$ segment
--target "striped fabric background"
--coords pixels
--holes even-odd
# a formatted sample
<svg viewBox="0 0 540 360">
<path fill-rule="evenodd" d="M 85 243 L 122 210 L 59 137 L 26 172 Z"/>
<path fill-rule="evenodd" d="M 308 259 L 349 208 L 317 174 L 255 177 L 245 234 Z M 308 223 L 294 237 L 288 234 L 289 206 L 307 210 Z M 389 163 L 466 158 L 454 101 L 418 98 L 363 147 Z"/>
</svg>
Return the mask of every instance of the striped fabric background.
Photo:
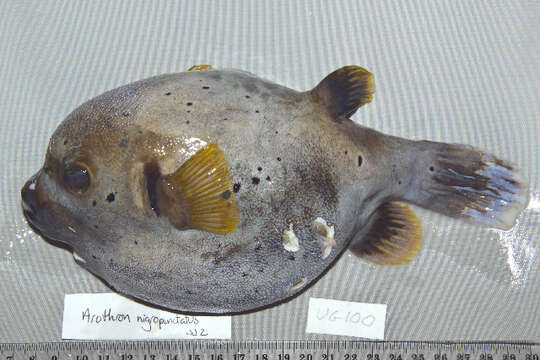
<svg viewBox="0 0 540 360">
<path fill-rule="evenodd" d="M 41 166 L 50 135 L 63 118 L 80 103 L 116 86 L 156 74 L 182 71 L 194 64 L 208 63 L 216 67 L 244 69 L 301 91 L 312 87 L 328 73 L 341 65 L 358 64 L 375 73 L 377 91 L 373 102 L 359 111 L 353 120 L 382 131 L 407 138 L 470 143 L 517 163 L 530 185 L 532 201 L 509 233 L 480 228 L 417 209 L 424 228 L 424 245 L 419 255 L 410 265 L 388 268 L 362 263 L 347 253 L 323 279 L 294 301 L 270 309 L 233 318 L 233 337 L 239 339 L 334 338 L 304 333 L 309 297 L 388 304 L 386 339 L 475 340 L 540 340 L 540 99 L 540 4 L 536 1 L 379 1 L 337 0 L 207 1 L 39 1 L 3 0 L 0 6 L 0 342 L 57 340 L 60 336 L 64 293 L 109 291 L 104 284 L 75 264 L 70 253 L 46 243 L 28 227 L 22 215 L 19 192 L 25 180 Z"/>
</svg>

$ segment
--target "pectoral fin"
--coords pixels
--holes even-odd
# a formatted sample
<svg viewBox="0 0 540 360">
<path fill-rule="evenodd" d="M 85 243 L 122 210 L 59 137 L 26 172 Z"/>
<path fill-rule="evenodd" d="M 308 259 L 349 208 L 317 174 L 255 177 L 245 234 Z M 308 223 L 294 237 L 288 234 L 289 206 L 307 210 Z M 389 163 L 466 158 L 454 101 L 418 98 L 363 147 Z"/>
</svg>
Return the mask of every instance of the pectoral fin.
<svg viewBox="0 0 540 360">
<path fill-rule="evenodd" d="M 336 117 L 344 116 L 349 117 L 353 115 L 359 107 L 370 102 L 372 100 L 375 89 L 373 75 L 367 70 L 358 66 L 345 66 L 331 73 L 310 92 L 324 103 L 331 114 Z"/>
<path fill-rule="evenodd" d="M 368 224 L 367 232 L 361 237 L 354 240 L 349 249 L 356 255 L 373 263 L 384 265 L 396 265 L 409 262 L 416 255 L 420 248 L 422 232 L 420 222 L 412 210 L 407 206 L 394 202 L 389 202 L 380 206 L 372 216 Z"/>
<path fill-rule="evenodd" d="M 218 234 L 225 234 L 235 231 L 239 219 L 237 202 L 233 191 L 228 162 L 223 153 L 216 144 L 210 144 L 197 152 L 182 165 L 176 172 L 162 177 L 157 193 L 161 203 L 166 204 L 164 211 L 173 225 L 179 228 L 193 228 Z"/>
</svg>

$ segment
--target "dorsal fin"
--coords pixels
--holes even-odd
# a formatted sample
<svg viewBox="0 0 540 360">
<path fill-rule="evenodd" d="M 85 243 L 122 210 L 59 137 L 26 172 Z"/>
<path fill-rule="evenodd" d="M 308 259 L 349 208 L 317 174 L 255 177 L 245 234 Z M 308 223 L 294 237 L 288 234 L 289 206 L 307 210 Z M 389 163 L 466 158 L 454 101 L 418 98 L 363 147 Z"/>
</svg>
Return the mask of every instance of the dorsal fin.
<svg viewBox="0 0 540 360">
<path fill-rule="evenodd" d="M 311 92 L 321 99 L 333 116 L 338 117 L 342 116 L 349 117 L 353 115 L 359 107 L 370 102 L 372 99 L 375 88 L 373 75 L 367 70 L 359 66 L 349 65 L 334 71 L 321 81 Z"/>
<path fill-rule="evenodd" d="M 422 232 L 420 222 L 412 210 L 407 206 L 394 202 L 389 202 L 381 205 L 372 216 L 367 225 L 368 229 L 364 236 L 353 241 L 349 248 L 354 254 L 364 259 L 377 264 L 386 265 L 396 265 L 409 262 L 416 255 L 420 248 Z"/>
</svg>

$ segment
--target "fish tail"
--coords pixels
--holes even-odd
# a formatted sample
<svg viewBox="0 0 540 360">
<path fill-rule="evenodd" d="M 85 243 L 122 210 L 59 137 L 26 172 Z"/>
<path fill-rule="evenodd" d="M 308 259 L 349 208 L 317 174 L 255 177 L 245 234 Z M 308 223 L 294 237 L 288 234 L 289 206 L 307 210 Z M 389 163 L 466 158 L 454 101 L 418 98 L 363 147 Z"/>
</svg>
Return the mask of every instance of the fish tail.
<svg viewBox="0 0 540 360">
<path fill-rule="evenodd" d="M 405 195 L 406 199 L 423 207 L 452 217 L 463 218 L 472 222 L 495 228 L 506 229 L 511 228 L 520 212 L 526 207 L 528 199 L 527 187 L 515 166 L 492 155 L 470 146 L 422 141 L 417 143 L 420 148 L 422 154 L 417 162 L 414 176 L 417 182 Z"/>
</svg>

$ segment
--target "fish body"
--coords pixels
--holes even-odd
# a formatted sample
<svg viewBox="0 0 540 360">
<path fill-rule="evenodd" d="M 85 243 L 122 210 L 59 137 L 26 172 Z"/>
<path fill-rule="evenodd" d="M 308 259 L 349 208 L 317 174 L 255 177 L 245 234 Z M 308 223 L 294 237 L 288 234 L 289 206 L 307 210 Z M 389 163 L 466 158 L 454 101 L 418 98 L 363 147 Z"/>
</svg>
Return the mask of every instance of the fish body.
<svg viewBox="0 0 540 360">
<path fill-rule="evenodd" d="M 298 92 L 238 70 L 205 70 L 163 75 L 139 81 L 108 92 L 81 105 L 62 122 L 51 138 L 43 168 L 26 183 L 22 191 L 24 213 L 31 224 L 46 237 L 70 245 L 76 261 L 118 291 L 143 301 L 177 311 L 197 313 L 235 313 L 261 308 L 290 298 L 315 282 L 348 247 L 361 258 L 385 265 L 408 262 L 419 250 L 421 233 L 419 222 L 410 209 L 396 201 L 410 202 L 445 214 L 496 227 L 509 228 L 526 201 L 525 188 L 511 164 L 467 146 L 400 139 L 361 126 L 348 119 L 358 107 L 370 101 L 374 90 L 373 76 L 365 69 L 351 65 L 335 71 L 311 91 Z"/>
</svg>

